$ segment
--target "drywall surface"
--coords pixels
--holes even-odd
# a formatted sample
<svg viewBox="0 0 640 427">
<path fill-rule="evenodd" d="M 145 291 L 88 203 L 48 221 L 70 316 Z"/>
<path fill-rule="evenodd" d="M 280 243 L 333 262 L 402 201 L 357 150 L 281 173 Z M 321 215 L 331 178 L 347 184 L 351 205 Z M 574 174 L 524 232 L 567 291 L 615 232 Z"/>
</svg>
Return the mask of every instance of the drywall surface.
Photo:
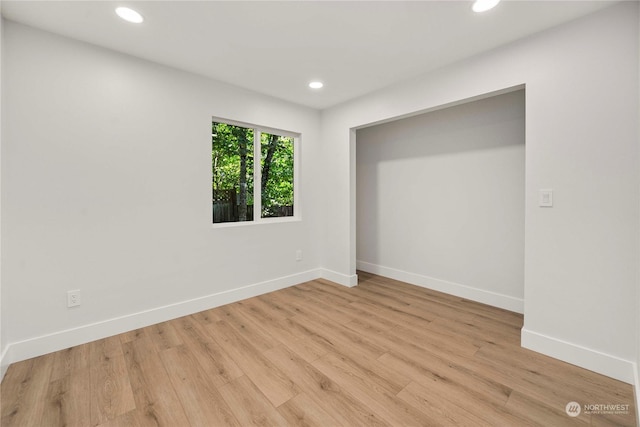
<svg viewBox="0 0 640 427">
<path fill-rule="evenodd" d="M 634 389 L 636 401 L 636 417 L 640 419 L 640 393 L 640 377 L 638 371 L 640 367 L 640 285 L 638 285 L 636 289 L 636 299 L 637 303 L 636 312 L 636 336 L 637 340 L 635 366 L 635 377 L 634 379 L 635 385 Z M 637 31 L 638 43 L 638 79 L 640 82 L 640 24 Z M 639 103 L 638 114 L 640 116 L 640 86 L 639 84 L 638 93 Z M 640 6 L 637 11 L 638 15 L 638 22 L 640 22 Z M 638 259 L 638 267 L 640 270 L 640 259 Z M 640 137 L 637 141 L 640 147 Z M 640 135 L 640 121 L 638 124 Z"/>
<path fill-rule="evenodd" d="M 2 308 L 5 345 L 11 343 L 11 361 L 75 344 L 161 320 L 275 288 L 294 284 L 317 275 L 321 260 L 317 243 L 321 230 L 320 202 L 313 194 L 319 192 L 319 113 L 214 81 L 7 21 L 5 25 L 4 74 L 4 120 L 2 152 Z M 213 116 L 301 133 L 301 198 L 295 206 L 302 211 L 302 220 L 214 229 L 211 223 L 210 123 Z M 66 290 L 81 289 L 81 307 L 66 308 Z M 303 250 L 304 260 L 295 261 L 297 249 Z"/>
<path fill-rule="evenodd" d="M 355 168 L 353 129 L 411 114 L 486 96 L 526 84 L 525 270 L 523 346 L 626 381 L 632 382 L 632 362 L 636 356 L 635 296 L 638 283 L 639 236 L 638 85 L 638 3 L 621 2 L 597 13 L 479 56 L 323 112 L 322 119 L 323 145 L 327 167 L 332 171 L 325 196 L 333 215 L 327 217 L 323 266 L 346 275 L 355 274 Z M 539 189 L 554 189 L 554 208 L 538 208 Z"/>
<path fill-rule="evenodd" d="M 6 348 L 5 332 L 4 328 L 6 324 L 4 317 L 6 315 L 2 309 L 2 279 L 1 246 L 1 226 L 0 229 L 0 382 L 2 379 L 6 371 L 7 367 L 6 363 L 2 363 Z M 0 158 L 1 160 L 2 135 L 2 89 L 2 60 L 3 32 L 4 19 L 0 16 Z M 0 225 L 2 221 L 1 218 L 1 196 L 0 199 Z M 0 189 L 1 185 L 1 161 L 0 162 Z"/>
<path fill-rule="evenodd" d="M 359 269 L 379 271 L 389 269 L 419 276 L 432 283 L 455 284 L 461 288 L 468 287 L 485 294 L 487 302 L 521 311 L 524 289 L 524 252 L 525 98 L 523 90 L 506 94 L 358 130 L 356 161 L 357 185 L 357 260 Z"/>
</svg>

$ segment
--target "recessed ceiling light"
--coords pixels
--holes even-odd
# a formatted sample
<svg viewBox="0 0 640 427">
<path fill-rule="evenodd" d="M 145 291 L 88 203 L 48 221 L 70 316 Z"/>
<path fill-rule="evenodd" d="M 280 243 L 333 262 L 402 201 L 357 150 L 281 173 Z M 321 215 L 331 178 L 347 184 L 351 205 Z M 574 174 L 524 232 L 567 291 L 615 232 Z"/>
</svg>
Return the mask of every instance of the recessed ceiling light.
<svg viewBox="0 0 640 427">
<path fill-rule="evenodd" d="M 123 19 L 129 22 L 136 23 L 142 23 L 144 19 L 141 14 L 134 10 L 126 7 L 119 7 L 115 9 L 117 15 Z"/>
<path fill-rule="evenodd" d="M 322 82 L 318 81 L 313 81 L 309 83 L 309 87 L 313 89 L 319 89 L 323 87 L 324 85 Z"/>
<path fill-rule="evenodd" d="M 473 5 L 472 8 L 474 12 L 478 12 L 478 13 L 487 11 L 495 7 L 500 1 L 501 0 L 476 0 Z"/>
</svg>

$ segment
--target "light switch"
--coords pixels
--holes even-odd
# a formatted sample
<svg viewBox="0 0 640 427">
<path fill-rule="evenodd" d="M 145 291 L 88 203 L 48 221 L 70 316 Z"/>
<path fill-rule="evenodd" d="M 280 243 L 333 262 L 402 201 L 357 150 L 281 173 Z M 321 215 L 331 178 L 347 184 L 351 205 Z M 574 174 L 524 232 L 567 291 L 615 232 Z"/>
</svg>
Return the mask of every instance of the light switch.
<svg viewBox="0 0 640 427">
<path fill-rule="evenodd" d="M 553 190 L 549 189 L 541 189 L 539 192 L 539 206 L 542 207 L 552 207 L 553 205 Z"/>
</svg>

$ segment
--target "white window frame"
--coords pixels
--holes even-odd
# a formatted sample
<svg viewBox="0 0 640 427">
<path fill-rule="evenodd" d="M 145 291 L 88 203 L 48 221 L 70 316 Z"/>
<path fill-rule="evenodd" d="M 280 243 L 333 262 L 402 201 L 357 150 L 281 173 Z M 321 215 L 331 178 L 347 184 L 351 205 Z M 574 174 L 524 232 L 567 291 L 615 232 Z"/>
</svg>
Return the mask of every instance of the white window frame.
<svg viewBox="0 0 640 427">
<path fill-rule="evenodd" d="M 210 121 L 236 126 L 253 129 L 254 130 L 253 153 L 254 157 L 253 208 L 253 221 L 247 221 L 212 223 L 212 228 L 223 228 L 300 221 L 301 219 L 300 192 L 300 145 L 301 135 L 300 133 L 253 124 L 212 116 Z M 293 200 L 294 212 L 293 216 L 262 218 L 261 177 L 261 133 L 274 134 L 293 138 L 294 144 L 294 149 Z M 208 218 L 212 218 L 213 212 L 213 205 L 211 205 L 211 210 Z"/>
</svg>

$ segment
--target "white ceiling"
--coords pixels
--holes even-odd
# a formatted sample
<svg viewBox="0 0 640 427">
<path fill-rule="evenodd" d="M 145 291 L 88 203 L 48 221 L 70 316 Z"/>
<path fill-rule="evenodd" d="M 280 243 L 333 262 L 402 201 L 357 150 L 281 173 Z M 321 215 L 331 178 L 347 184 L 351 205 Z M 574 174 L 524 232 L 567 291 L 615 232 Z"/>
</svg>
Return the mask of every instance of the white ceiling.
<svg viewBox="0 0 640 427">
<path fill-rule="evenodd" d="M 483 14 L 472 13 L 470 1 L 142 1 L 44 1 L 2 0 L 2 14 L 5 18 L 219 80 L 314 108 L 325 108 L 571 20 L 612 4 L 612 0 L 602 1 L 503 1 L 497 8 Z M 146 19 L 139 25 L 124 22 L 114 14 L 114 8 L 121 5 L 135 7 Z M 306 84 L 313 79 L 325 81 L 325 88 L 319 91 L 310 90 Z"/>
</svg>

